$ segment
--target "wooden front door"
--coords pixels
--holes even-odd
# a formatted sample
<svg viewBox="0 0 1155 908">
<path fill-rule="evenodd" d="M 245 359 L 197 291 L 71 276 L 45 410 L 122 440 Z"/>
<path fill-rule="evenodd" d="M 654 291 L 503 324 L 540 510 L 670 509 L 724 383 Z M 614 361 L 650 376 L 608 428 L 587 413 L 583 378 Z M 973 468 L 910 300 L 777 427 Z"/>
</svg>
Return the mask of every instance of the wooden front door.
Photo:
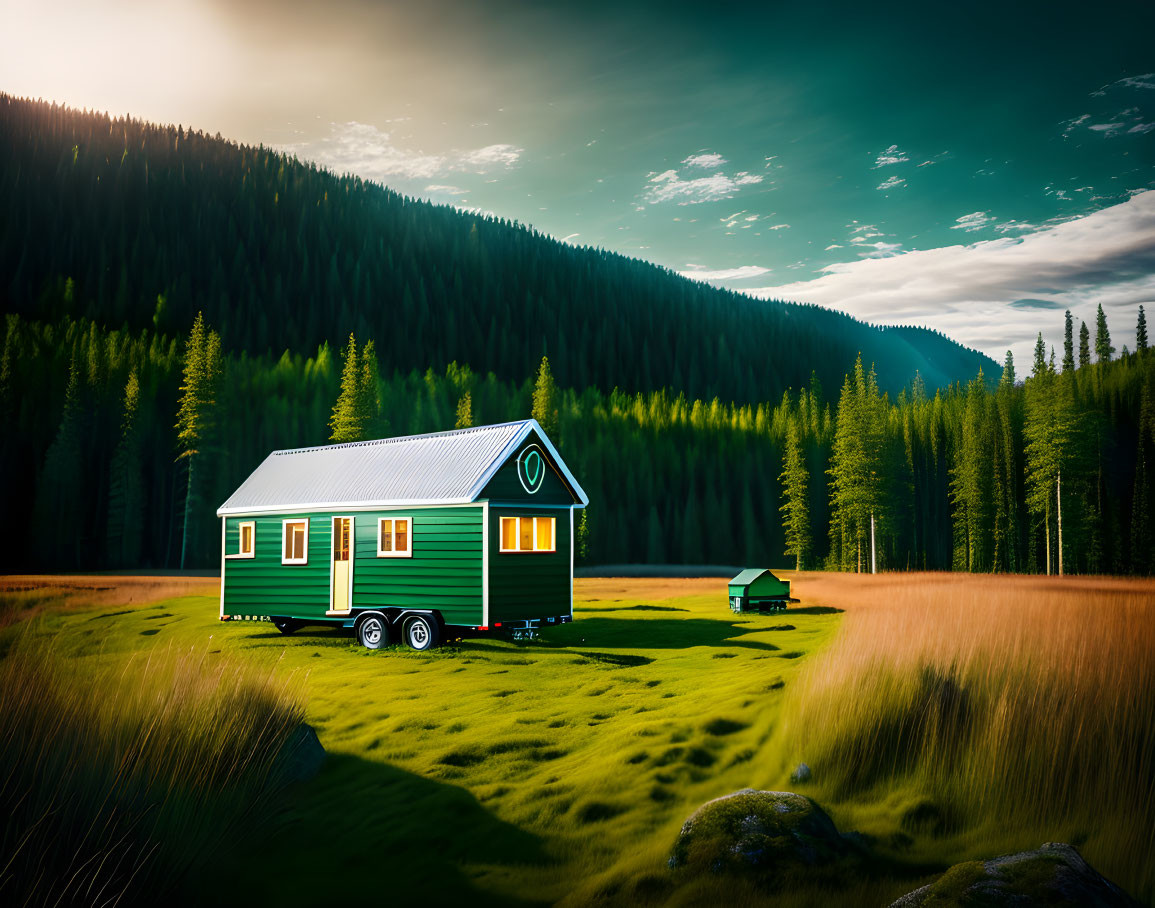
<svg viewBox="0 0 1155 908">
<path fill-rule="evenodd" d="M 332 544 L 332 595 L 331 610 L 335 612 L 346 612 L 350 610 L 351 602 L 352 563 L 351 554 L 353 519 L 349 517 L 337 517 L 333 519 Z"/>
</svg>

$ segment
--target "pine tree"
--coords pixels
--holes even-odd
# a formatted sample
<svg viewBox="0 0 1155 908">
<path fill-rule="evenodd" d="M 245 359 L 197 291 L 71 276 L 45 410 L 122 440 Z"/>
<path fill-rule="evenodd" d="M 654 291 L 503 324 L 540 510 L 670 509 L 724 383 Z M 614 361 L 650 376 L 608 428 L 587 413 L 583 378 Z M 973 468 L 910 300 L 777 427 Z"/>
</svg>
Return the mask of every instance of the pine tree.
<svg viewBox="0 0 1155 908">
<path fill-rule="evenodd" d="M 546 435 L 556 443 L 558 439 L 557 433 L 558 423 L 557 393 L 548 358 L 543 356 L 541 362 L 533 394 L 532 416 L 541 426 Z"/>
<path fill-rule="evenodd" d="M 648 516 L 647 525 L 647 538 L 645 558 L 647 564 L 662 564 L 666 562 L 666 558 L 662 533 L 662 528 L 655 505 L 651 505 Z"/>
<path fill-rule="evenodd" d="M 108 536 L 109 564 L 113 567 L 134 567 L 139 566 L 143 536 L 144 497 L 142 436 L 139 424 L 140 384 L 135 368 L 130 374 L 125 387 L 120 437 L 111 462 L 109 486 Z"/>
<path fill-rule="evenodd" d="M 1042 374 L 1046 369 L 1046 349 L 1041 332 L 1039 332 L 1034 350 L 1034 356 L 1032 372 L 1032 377 L 1036 377 Z"/>
<path fill-rule="evenodd" d="M 1062 362 L 1062 368 L 1063 372 L 1069 372 L 1075 370 L 1073 331 L 1073 319 L 1069 308 L 1065 314 L 1064 343 L 1064 354 Z"/>
<path fill-rule="evenodd" d="M 357 394 L 357 413 L 361 428 L 361 439 L 378 438 L 383 433 L 380 424 L 380 404 L 378 363 L 375 348 L 374 341 L 370 339 L 366 342 L 357 358 L 360 372 Z"/>
<path fill-rule="evenodd" d="M 55 437 L 47 450 L 35 500 L 34 520 L 41 543 L 37 550 L 40 558 L 60 547 L 61 553 L 68 552 L 57 563 L 72 568 L 83 567 L 83 532 L 80 525 L 80 507 L 83 501 L 82 480 L 85 452 L 87 414 L 82 399 L 84 391 L 75 353 L 71 359 L 63 410 Z"/>
<path fill-rule="evenodd" d="M 796 570 L 802 570 L 803 562 L 808 559 L 811 545 L 809 511 L 809 478 L 803 454 L 798 425 L 794 419 L 789 420 L 781 477 L 784 502 L 779 509 L 785 516 L 785 533 L 786 543 L 785 554 L 794 555 L 796 560 Z"/>
<path fill-rule="evenodd" d="M 1029 510 L 1043 521 L 1046 550 L 1047 574 L 1052 572 L 1050 531 L 1053 505 L 1057 521 L 1059 574 L 1063 573 L 1062 514 L 1062 476 L 1072 454 L 1072 437 L 1075 419 L 1072 376 L 1056 376 L 1052 366 L 1045 366 L 1027 382 L 1027 411 L 1024 425 L 1027 503 Z"/>
<path fill-rule="evenodd" d="M 1144 307 L 1141 303 L 1138 309 L 1138 316 L 1136 334 L 1136 355 L 1143 356 L 1148 348 L 1148 337 Z"/>
<path fill-rule="evenodd" d="M 956 562 L 961 569 L 970 572 L 986 569 L 985 549 L 991 532 L 988 526 L 992 465 L 990 461 L 991 448 L 986 430 L 988 423 L 985 404 L 987 397 L 981 369 L 977 378 L 968 385 L 965 408 L 955 455 L 950 491 L 953 507 L 952 517 L 960 547 L 956 554 Z"/>
<path fill-rule="evenodd" d="M 351 333 L 345 350 L 339 397 L 333 408 L 329 422 L 331 443 L 341 443 L 364 440 L 364 407 L 362 371 L 355 336 Z"/>
<path fill-rule="evenodd" d="M 1090 337 L 1089 330 L 1084 320 L 1081 324 L 1079 336 L 1079 368 L 1083 368 L 1091 364 L 1090 343 Z"/>
<path fill-rule="evenodd" d="M 835 434 L 828 473 L 831 477 L 831 520 L 830 527 L 832 552 L 843 569 L 849 566 L 852 552 L 856 571 L 861 571 L 872 562 L 871 535 L 872 523 L 881 519 L 881 456 L 883 437 L 883 401 L 879 395 L 873 369 L 867 375 L 859 355 L 852 376 L 847 376 L 842 389 L 837 414 Z"/>
<path fill-rule="evenodd" d="M 221 369 L 220 336 L 206 326 L 203 313 L 198 312 L 186 343 L 183 361 L 183 381 L 181 386 L 176 425 L 178 446 L 181 452 L 177 458 L 186 462 L 186 490 L 182 529 L 180 568 L 185 569 L 190 529 L 194 505 L 194 468 L 198 457 L 209 443 L 213 431 Z"/>
<path fill-rule="evenodd" d="M 1007 350 L 1005 357 L 1004 364 L 1000 379 L 999 388 L 1013 388 L 1015 384 L 1015 369 L 1012 351 Z"/>
<path fill-rule="evenodd" d="M 1111 344 L 1110 336 L 1106 317 L 1102 305 L 1100 303 L 1097 308 L 1095 346 L 1096 361 L 1100 363 L 1108 362 L 1112 359 L 1115 349 Z"/>
<path fill-rule="evenodd" d="M 472 402 L 471 392 L 467 391 L 459 398 L 457 405 L 455 427 L 457 429 L 468 428 L 473 426 Z"/>
</svg>

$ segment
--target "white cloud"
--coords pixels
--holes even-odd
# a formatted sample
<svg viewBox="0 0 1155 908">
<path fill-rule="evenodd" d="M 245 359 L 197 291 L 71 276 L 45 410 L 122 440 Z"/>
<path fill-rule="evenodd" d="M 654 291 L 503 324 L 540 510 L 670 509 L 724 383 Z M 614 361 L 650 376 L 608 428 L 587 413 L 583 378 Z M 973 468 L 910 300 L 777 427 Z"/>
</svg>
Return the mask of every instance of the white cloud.
<svg viewBox="0 0 1155 908">
<path fill-rule="evenodd" d="M 1025 232 L 1026 231 L 1032 231 L 1038 229 L 1037 225 L 1028 222 L 1012 219 L 1002 223 L 996 224 L 994 229 L 1000 233 L 1007 233 L 1013 231 Z"/>
<path fill-rule="evenodd" d="M 1143 115 L 1137 106 L 1116 112 L 1108 122 L 1088 123 L 1092 119 L 1090 113 L 1062 122 L 1064 136 L 1070 136 L 1073 131 L 1080 127 L 1084 127 L 1089 131 L 1096 133 L 1105 138 L 1112 138 L 1124 134 L 1144 134 L 1155 129 L 1155 122 L 1143 123 Z M 1154 85 L 1144 87 L 1155 87 Z"/>
<path fill-rule="evenodd" d="M 1079 116 L 1066 121 L 1060 124 L 1064 127 L 1062 135 L 1067 136 L 1077 128 L 1081 126 L 1091 119 L 1090 114 L 1083 114 Z"/>
<path fill-rule="evenodd" d="M 581 234 L 576 232 L 561 238 L 560 241 L 561 242 L 567 243 L 576 238 Z"/>
<path fill-rule="evenodd" d="M 819 278 L 746 291 L 758 297 L 803 301 L 840 309 L 863 319 L 886 324 L 925 324 L 999 359 L 1010 347 L 1021 365 L 1025 366 L 1037 331 L 1058 340 L 1063 320 L 1040 319 L 1039 312 L 1012 307 L 1013 301 L 1045 296 L 1092 324 L 1096 304 L 1101 302 L 1112 318 L 1112 332 L 1125 339 L 1133 329 L 1137 304 L 1155 305 L 1155 191 L 1143 191 L 1127 201 L 1017 237 L 1007 236 L 966 245 L 955 245 L 840 263 L 824 267 Z"/>
<path fill-rule="evenodd" d="M 682 164 L 692 167 L 707 169 L 715 169 L 728 162 L 721 154 L 711 152 L 692 155 L 683 160 Z"/>
<path fill-rule="evenodd" d="M 877 187 L 878 190 L 887 191 L 896 188 L 905 184 L 905 179 L 892 175 Z"/>
<path fill-rule="evenodd" d="M 839 244 L 832 244 L 825 247 L 824 251 L 829 251 L 835 249 L 843 248 L 843 246 Z"/>
<path fill-rule="evenodd" d="M 790 229 L 790 225 L 783 223 L 770 226 L 764 229 L 774 231 L 786 229 Z"/>
<path fill-rule="evenodd" d="M 644 200 L 652 204 L 673 201 L 680 205 L 695 204 L 731 198 L 744 187 L 762 182 L 764 177 L 742 171 L 731 176 L 721 172 L 697 178 L 683 179 L 675 170 L 671 169 L 658 174 L 651 175 L 648 181 L 650 185 L 644 195 Z"/>
<path fill-rule="evenodd" d="M 1110 122 L 1112 123 L 1093 124 L 1087 128 L 1092 131 L 1100 132 L 1109 137 L 1113 136 L 1119 132 L 1125 124 L 1118 122 Z"/>
<path fill-rule="evenodd" d="M 888 243 L 884 241 L 879 241 L 875 243 L 865 243 L 854 247 L 859 250 L 870 250 L 868 251 L 858 251 L 859 258 L 881 258 L 899 254 L 902 244 L 900 243 Z"/>
<path fill-rule="evenodd" d="M 976 211 L 956 219 L 956 224 L 949 229 L 955 230 L 962 230 L 969 232 L 980 230 L 986 227 L 996 219 L 992 217 L 986 212 L 980 211 Z"/>
<path fill-rule="evenodd" d="M 477 149 L 459 153 L 458 161 L 462 169 L 477 168 L 476 173 L 484 173 L 494 169 L 507 168 L 514 166 L 519 160 L 524 150 L 510 144 L 494 144 Z"/>
<path fill-rule="evenodd" d="M 1109 89 L 1118 86 L 1137 89 L 1155 90 L 1155 72 L 1141 75 L 1125 77 L 1114 82 L 1103 86 L 1091 94 L 1096 97 L 1105 95 Z"/>
<path fill-rule="evenodd" d="M 771 269 L 753 265 L 738 266 L 733 268 L 711 270 L 701 265 L 688 263 L 685 270 L 676 272 L 682 276 L 699 281 L 720 281 L 749 279 L 769 273 Z"/>
<path fill-rule="evenodd" d="M 876 169 L 909 161 L 908 155 L 899 149 L 897 145 L 892 145 L 877 156 L 874 168 Z"/>
<path fill-rule="evenodd" d="M 461 195 L 468 194 L 470 190 L 464 189 L 456 186 L 444 184 L 432 184 L 425 187 L 425 193 L 432 193 L 454 195 Z"/>
<path fill-rule="evenodd" d="M 524 150 L 511 144 L 497 144 L 475 149 L 455 150 L 437 154 L 401 147 L 395 143 L 390 133 L 379 130 L 373 125 L 352 121 L 347 123 L 331 124 L 330 135 L 322 139 L 283 147 L 284 151 L 308 159 L 314 160 L 337 173 L 352 173 L 367 179 L 385 183 L 397 180 L 429 180 L 455 173 L 483 174 L 511 168 L 520 160 Z"/>
</svg>

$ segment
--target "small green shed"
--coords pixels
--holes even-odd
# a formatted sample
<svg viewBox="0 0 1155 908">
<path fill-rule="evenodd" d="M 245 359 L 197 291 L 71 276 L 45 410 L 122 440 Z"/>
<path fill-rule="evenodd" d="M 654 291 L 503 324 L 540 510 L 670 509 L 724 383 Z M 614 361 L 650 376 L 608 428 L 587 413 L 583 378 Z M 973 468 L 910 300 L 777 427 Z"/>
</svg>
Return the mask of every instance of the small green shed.
<svg viewBox="0 0 1155 908">
<path fill-rule="evenodd" d="M 749 611 L 772 612 L 785 610 L 788 603 L 800 601 L 790 597 L 790 586 L 788 581 L 779 580 L 769 569 L 748 569 L 743 571 L 729 581 L 728 594 L 731 610 L 737 613 Z"/>
<path fill-rule="evenodd" d="M 572 620 L 575 510 L 589 504 L 586 495 L 536 420 L 530 420 L 430 434 L 272 452 L 216 512 L 222 520 L 221 621 L 268 620 L 286 635 L 310 623 L 353 628 L 361 643 L 373 649 L 398 639 L 421 651 L 447 638 L 495 631 L 521 633 Z"/>
</svg>

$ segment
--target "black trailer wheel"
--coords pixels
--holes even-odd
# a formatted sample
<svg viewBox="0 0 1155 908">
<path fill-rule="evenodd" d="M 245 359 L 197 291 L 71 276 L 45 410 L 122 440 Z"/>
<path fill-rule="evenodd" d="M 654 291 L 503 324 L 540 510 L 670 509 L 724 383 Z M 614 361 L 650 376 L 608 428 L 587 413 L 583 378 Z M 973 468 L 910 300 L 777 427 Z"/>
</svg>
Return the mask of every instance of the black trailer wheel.
<svg viewBox="0 0 1155 908">
<path fill-rule="evenodd" d="M 380 648 L 388 643 L 388 626 L 383 618 L 377 615 L 370 615 L 361 619 L 356 626 L 356 636 L 361 645 L 368 649 L 376 649 Z"/>
<path fill-rule="evenodd" d="M 272 617 L 272 622 L 278 631 L 284 635 L 291 635 L 301 627 L 301 623 L 285 617 Z"/>
<path fill-rule="evenodd" d="M 437 622 L 430 616 L 420 615 L 410 616 L 404 623 L 403 634 L 405 643 L 415 651 L 425 651 L 431 649 L 439 643 L 439 630 Z"/>
</svg>

